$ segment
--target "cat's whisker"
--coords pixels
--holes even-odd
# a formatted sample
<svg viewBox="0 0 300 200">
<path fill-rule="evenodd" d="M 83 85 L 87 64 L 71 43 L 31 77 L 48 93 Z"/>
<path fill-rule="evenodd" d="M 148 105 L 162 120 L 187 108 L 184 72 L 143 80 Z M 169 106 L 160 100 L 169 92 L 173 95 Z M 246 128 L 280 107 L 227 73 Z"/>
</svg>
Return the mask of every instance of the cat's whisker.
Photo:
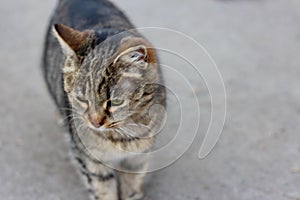
<svg viewBox="0 0 300 200">
<path fill-rule="evenodd" d="M 61 119 L 62 123 L 63 122 L 70 120 L 75 117 L 79 117 L 78 116 L 80 117 L 80 113 L 79 113 L 76 111 L 72 109 L 69 109 L 72 113 L 68 115 Z M 63 108 L 64 110 L 68 110 L 68 108 Z"/>
<path fill-rule="evenodd" d="M 123 137 L 127 137 L 118 129 L 115 129 L 115 131 Z"/>
<path fill-rule="evenodd" d="M 118 121 L 110 123 L 107 127 L 110 128 L 114 128 L 120 125 L 121 123 L 122 125 L 122 121 Z"/>
<path fill-rule="evenodd" d="M 121 128 L 117 128 L 116 130 L 121 136 L 126 138 L 129 139 L 135 139 L 130 135 L 122 133 L 124 132 Z"/>
<path fill-rule="evenodd" d="M 64 123 L 70 121 L 72 121 L 73 117 L 73 114 L 71 114 L 61 119 L 58 120 L 62 122 Z"/>
<path fill-rule="evenodd" d="M 80 114 L 78 112 L 78 111 L 72 108 L 59 108 L 59 110 L 64 111 L 70 111 L 76 113 Z"/>
<path fill-rule="evenodd" d="M 72 114 L 69 115 L 65 117 L 68 118 L 75 118 L 80 117 L 80 115 Z"/>
<path fill-rule="evenodd" d="M 143 124 L 139 123 L 126 123 L 126 125 L 140 127 L 147 128 L 149 131 L 151 128 Z"/>
<path fill-rule="evenodd" d="M 145 126 L 146 130 L 140 130 L 136 131 L 139 132 L 139 135 L 136 135 L 136 132 L 130 129 L 127 128 L 129 127 L 123 127 L 123 130 L 130 134 L 131 136 L 136 137 L 144 138 L 145 137 L 150 136 L 151 129 L 150 128 L 146 128 Z"/>
<path fill-rule="evenodd" d="M 84 124 L 81 124 L 79 128 L 78 126 L 78 129 L 81 133 L 82 131 L 82 129 L 86 127 L 85 126 Z M 84 135 L 86 132 L 83 132 Z"/>
<path fill-rule="evenodd" d="M 119 129 L 121 130 L 120 131 L 124 132 L 127 137 L 131 138 L 131 139 L 136 137 L 133 133 L 132 131 L 124 129 L 124 127 L 123 127 Z"/>
<path fill-rule="evenodd" d="M 76 119 L 77 120 L 78 119 L 83 121 L 83 118 L 79 116 L 77 117 L 73 117 L 73 116 L 69 118 L 64 119 L 67 120 L 70 122 L 74 121 L 74 123 Z"/>
<path fill-rule="evenodd" d="M 87 128 L 87 127 L 84 121 L 82 119 L 81 124 L 78 125 L 77 130 L 79 132 L 85 135 L 86 133 L 86 131 L 81 131 L 84 129 L 82 128 Z"/>
<path fill-rule="evenodd" d="M 128 124 L 126 125 L 138 127 L 140 129 L 138 130 L 139 132 L 142 131 L 143 133 L 143 135 L 147 133 L 151 132 L 151 128 L 145 125 L 141 124 L 135 124 L 131 123 L 133 124 Z M 133 132 L 135 131 L 131 129 L 131 128 L 127 126 L 123 127 L 132 132 Z"/>
</svg>

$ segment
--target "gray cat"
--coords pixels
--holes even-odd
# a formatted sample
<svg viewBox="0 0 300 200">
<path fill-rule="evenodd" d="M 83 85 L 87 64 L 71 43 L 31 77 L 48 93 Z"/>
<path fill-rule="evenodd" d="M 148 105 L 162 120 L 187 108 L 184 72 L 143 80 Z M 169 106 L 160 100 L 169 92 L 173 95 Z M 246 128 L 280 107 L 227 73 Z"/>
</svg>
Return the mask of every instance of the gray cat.
<svg viewBox="0 0 300 200">
<path fill-rule="evenodd" d="M 92 199 L 109 200 L 135 200 L 144 198 L 142 188 L 143 180 L 147 167 L 147 158 L 137 153 L 144 153 L 149 151 L 153 143 L 155 133 L 163 120 L 163 112 L 155 104 L 165 108 L 165 89 L 161 85 L 162 80 L 156 54 L 151 44 L 136 31 L 124 14 L 108 1 L 104 0 L 60 0 L 51 20 L 46 38 L 42 69 L 48 88 L 63 117 L 67 119 L 67 126 L 70 133 L 72 152 L 82 174 L 89 188 Z M 118 170 L 114 170 L 114 166 L 118 166 Z"/>
</svg>

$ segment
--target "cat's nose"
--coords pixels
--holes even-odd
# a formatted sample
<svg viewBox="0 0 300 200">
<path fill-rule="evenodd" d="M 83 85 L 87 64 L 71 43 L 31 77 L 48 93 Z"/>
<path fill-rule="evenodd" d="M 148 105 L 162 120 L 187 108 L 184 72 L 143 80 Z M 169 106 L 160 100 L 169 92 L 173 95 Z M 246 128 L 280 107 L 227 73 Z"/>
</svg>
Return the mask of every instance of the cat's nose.
<svg viewBox="0 0 300 200">
<path fill-rule="evenodd" d="M 99 128 L 104 124 L 101 120 L 100 122 L 98 121 L 91 121 L 91 123 L 95 128 Z"/>
<path fill-rule="evenodd" d="M 92 125 L 96 128 L 99 128 L 104 125 L 106 119 L 104 118 L 106 117 L 94 117 L 90 118 L 90 121 Z"/>
</svg>

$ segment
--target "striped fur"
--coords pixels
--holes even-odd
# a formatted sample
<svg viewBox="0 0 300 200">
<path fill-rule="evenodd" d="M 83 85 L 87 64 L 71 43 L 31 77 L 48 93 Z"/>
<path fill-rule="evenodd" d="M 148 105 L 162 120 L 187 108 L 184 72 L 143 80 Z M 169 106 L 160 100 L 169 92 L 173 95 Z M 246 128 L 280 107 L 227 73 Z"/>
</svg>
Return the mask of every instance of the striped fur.
<svg viewBox="0 0 300 200">
<path fill-rule="evenodd" d="M 108 1 L 104 0 L 60 0 L 51 20 L 46 38 L 42 69 L 50 93 L 61 113 L 67 120 L 67 126 L 70 133 L 72 152 L 81 172 L 87 183 L 92 199 L 110 200 L 143 199 L 142 184 L 145 173 L 134 173 L 147 170 L 147 160 L 143 157 L 129 157 L 128 152 L 148 152 L 153 144 L 153 136 L 163 120 L 163 113 L 158 110 L 150 114 L 149 110 L 155 105 L 165 106 L 165 89 L 160 85 L 162 81 L 156 55 L 150 43 L 137 32 L 124 14 Z M 125 171 L 118 171 L 111 168 L 117 163 Z"/>
</svg>

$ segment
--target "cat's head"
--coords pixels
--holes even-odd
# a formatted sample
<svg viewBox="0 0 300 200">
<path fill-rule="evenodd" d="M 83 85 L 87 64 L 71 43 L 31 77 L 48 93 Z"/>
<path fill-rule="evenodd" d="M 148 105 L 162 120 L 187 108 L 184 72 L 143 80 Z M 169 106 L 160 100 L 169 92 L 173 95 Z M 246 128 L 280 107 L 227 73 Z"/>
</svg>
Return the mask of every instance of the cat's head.
<svg viewBox="0 0 300 200">
<path fill-rule="evenodd" d="M 153 104 L 164 104 L 163 89 L 159 87 L 159 82 L 157 60 L 154 50 L 148 42 L 143 38 L 128 32 L 119 34 L 115 36 L 107 37 L 102 43 L 97 42 L 97 32 L 87 30 L 85 31 L 79 31 L 63 25 L 54 25 L 54 31 L 55 35 L 60 43 L 64 54 L 66 58 L 63 69 L 64 89 L 75 113 L 83 120 L 86 126 L 96 131 L 101 131 L 111 129 L 121 129 L 128 124 L 132 124 L 144 126 L 148 126 L 151 121 L 149 114 L 149 110 Z"/>
</svg>

